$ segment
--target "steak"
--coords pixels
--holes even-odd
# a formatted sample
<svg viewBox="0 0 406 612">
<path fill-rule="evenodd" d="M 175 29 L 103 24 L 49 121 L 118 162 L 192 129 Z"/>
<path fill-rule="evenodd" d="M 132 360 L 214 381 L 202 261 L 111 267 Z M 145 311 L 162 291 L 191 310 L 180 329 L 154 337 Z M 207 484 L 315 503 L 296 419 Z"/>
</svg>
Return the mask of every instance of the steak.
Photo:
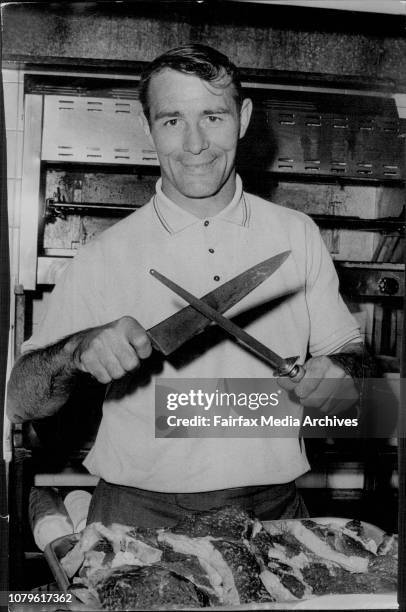
<svg viewBox="0 0 406 612">
<path fill-rule="evenodd" d="M 238 542 L 221 539 L 214 539 L 213 544 L 214 548 L 219 551 L 230 569 L 234 580 L 235 587 L 238 593 L 240 603 L 271 601 L 271 599 L 264 587 L 259 576 L 260 572 L 260 568 L 256 559 L 243 541 Z"/>
<path fill-rule="evenodd" d="M 309 519 L 272 521 L 264 525 L 240 508 L 228 506 L 222 509 L 187 515 L 174 528 L 145 530 L 116 524 L 107 527 L 97 522 L 85 529 L 80 540 L 62 561 L 64 568 L 75 574 L 76 588 L 98 598 L 103 609 L 116 610 L 190 608 L 272 602 L 294 602 L 329 593 L 374 593 L 395 591 L 397 580 L 397 537 L 386 535 L 380 543 L 368 537 L 369 530 L 359 521 L 349 521 L 345 524 L 334 519 L 328 524 Z"/>
<path fill-rule="evenodd" d="M 315 595 L 321 595 L 338 593 L 342 594 L 379 593 L 391 592 L 395 591 L 397 586 L 396 573 L 390 573 L 386 574 L 383 567 L 380 569 L 378 564 L 375 568 L 371 568 L 365 573 L 350 573 L 342 568 L 338 567 L 333 567 L 328 569 L 324 566 L 315 563 L 303 569 L 303 577 L 312 588 Z"/>
<path fill-rule="evenodd" d="M 240 603 L 238 592 L 235 585 L 232 571 L 221 554 L 213 545 L 216 539 L 209 536 L 199 537 L 190 537 L 181 533 L 173 533 L 171 530 L 161 532 L 158 538 L 160 545 L 171 548 L 174 552 L 197 557 L 201 566 L 205 571 L 212 587 L 220 602 L 225 604 L 236 605 Z"/>
<path fill-rule="evenodd" d="M 171 609 L 179 606 L 190 607 L 204 607 L 205 599 L 193 583 L 182 576 L 168 570 L 155 565 L 142 567 L 124 566 L 111 571 L 110 575 L 97 583 L 96 589 L 102 608 L 109 610 L 160 610 L 164 607 Z"/>
<path fill-rule="evenodd" d="M 307 519 L 302 521 L 302 524 L 319 538 L 326 543 L 333 549 L 348 556 L 354 556 L 364 557 L 368 559 L 372 559 L 376 550 L 376 543 L 374 543 L 373 552 L 368 548 L 367 541 L 362 539 L 362 530 L 359 529 L 359 521 L 351 521 L 346 523 L 344 527 L 340 527 L 329 524 L 321 525 Z"/>
<path fill-rule="evenodd" d="M 325 531 L 312 521 L 297 521 L 289 520 L 285 522 L 286 528 L 299 542 L 316 555 L 325 560 L 330 561 L 342 567 L 350 572 L 359 573 L 365 572 L 368 567 L 368 558 L 362 556 L 338 552 L 334 546 L 329 533 Z M 317 527 L 313 530 L 313 524 Z"/>
<path fill-rule="evenodd" d="M 186 534 L 190 537 L 202 537 L 207 536 L 238 540 L 244 538 L 249 538 L 251 534 L 254 521 L 247 512 L 240 508 L 228 505 L 222 508 L 188 515 L 170 530 L 174 533 Z"/>
<path fill-rule="evenodd" d="M 250 546 L 260 559 L 262 569 L 261 578 L 268 591 L 274 600 L 285 601 L 304 598 L 312 595 L 312 590 L 303 578 L 302 569 L 304 565 L 311 563 L 302 546 L 291 533 L 285 537 L 281 534 L 271 534 L 262 528 L 251 540 Z"/>
<path fill-rule="evenodd" d="M 184 577 L 192 582 L 202 593 L 206 594 L 208 600 L 208 604 L 212 605 L 216 605 L 220 603 L 219 598 L 212 586 L 207 573 L 201 564 L 198 557 L 193 555 L 188 555 L 174 551 L 169 546 L 164 546 L 160 565 L 173 572 Z"/>
</svg>

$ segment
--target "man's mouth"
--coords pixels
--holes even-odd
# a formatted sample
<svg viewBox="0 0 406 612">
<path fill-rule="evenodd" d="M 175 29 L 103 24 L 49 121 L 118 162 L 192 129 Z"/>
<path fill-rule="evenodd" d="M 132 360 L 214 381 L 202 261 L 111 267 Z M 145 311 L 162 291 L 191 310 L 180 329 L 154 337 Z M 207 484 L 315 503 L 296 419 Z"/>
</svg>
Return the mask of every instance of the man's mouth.
<svg viewBox="0 0 406 612">
<path fill-rule="evenodd" d="M 188 163 L 182 162 L 183 167 L 185 168 L 187 172 L 196 173 L 203 173 L 211 169 L 212 165 L 216 158 L 213 159 L 206 162 L 192 163 Z"/>
</svg>

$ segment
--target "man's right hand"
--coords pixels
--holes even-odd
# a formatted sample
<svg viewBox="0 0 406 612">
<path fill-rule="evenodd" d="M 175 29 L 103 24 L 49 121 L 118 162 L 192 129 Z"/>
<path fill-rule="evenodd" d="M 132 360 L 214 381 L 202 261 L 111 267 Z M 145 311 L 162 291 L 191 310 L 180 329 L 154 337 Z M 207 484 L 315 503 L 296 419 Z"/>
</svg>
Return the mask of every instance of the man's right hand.
<svg viewBox="0 0 406 612">
<path fill-rule="evenodd" d="M 65 350 L 71 353 L 74 367 L 90 374 L 102 384 L 107 384 L 114 380 L 119 379 L 139 366 L 141 360 L 149 357 L 152 351 L 151 342 L 144 328 L 133 318 L 129 316 L 125 316 L 108 324 L 83 331 L 71 337 L 65 346 Z"/>
</svg>

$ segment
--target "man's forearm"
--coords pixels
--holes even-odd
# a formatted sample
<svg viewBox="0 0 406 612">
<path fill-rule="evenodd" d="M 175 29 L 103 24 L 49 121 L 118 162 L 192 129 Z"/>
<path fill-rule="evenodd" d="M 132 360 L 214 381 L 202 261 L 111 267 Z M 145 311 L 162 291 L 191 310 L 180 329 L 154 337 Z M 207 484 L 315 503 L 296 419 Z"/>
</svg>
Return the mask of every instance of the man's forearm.
<svg viewBox="0 0 406 612">
<path fill-rule="evenodd" d="M 338 365 L 349 375 L 356 380 L 361 380 L 378 376 L 378 366 L 376 360 L 362 343 L 349 343 L 344 346 L 336 353 L 328 355 L 331 361 Z"/>
<path fill-rule="evenodd" d="M 151 342 L 144 328 L 130 316 L 125 316 L 109 323 L 80 331 L 50 346 L 23 355 L 14 366 L 8 388 L 8 404 L 7 409 L 10 419 L 15 422 L 39 419 L 52 415 L 67 402 L 79 376 L 93 376 L 95 380 L 104 385 L 121 378 L 128 373 L 137 369 L 141 360 L 149 357 L 152 350 Z"/>
<path fill-rule="evenodd" d="M 75 384 L 78 372 L 73 362 L 69 339 L 65 339 L 48 347 L 30 352 L 20 357 L 13 368 L 8 386 L 7 411 L 9 418 L 15 423 L 38 419 L 50 416 L 59 410 L 67 401 Z"/>
</svg>

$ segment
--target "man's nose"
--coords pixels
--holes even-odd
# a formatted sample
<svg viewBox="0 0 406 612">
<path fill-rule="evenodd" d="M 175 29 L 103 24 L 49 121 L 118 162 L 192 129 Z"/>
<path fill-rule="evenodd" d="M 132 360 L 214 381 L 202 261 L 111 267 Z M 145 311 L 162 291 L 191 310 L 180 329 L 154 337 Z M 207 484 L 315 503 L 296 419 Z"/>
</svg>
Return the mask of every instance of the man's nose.
<svg viewBox="0 0 406 612">
<path fill-rule="evenodd" d="M 184 137 L 184 141 L 183 146 L 184 150 L 192 153 L 196 155 L 209 146 L 207 137 L 203 129 L 198 125 L 189 125 Z"/>
</svg>

